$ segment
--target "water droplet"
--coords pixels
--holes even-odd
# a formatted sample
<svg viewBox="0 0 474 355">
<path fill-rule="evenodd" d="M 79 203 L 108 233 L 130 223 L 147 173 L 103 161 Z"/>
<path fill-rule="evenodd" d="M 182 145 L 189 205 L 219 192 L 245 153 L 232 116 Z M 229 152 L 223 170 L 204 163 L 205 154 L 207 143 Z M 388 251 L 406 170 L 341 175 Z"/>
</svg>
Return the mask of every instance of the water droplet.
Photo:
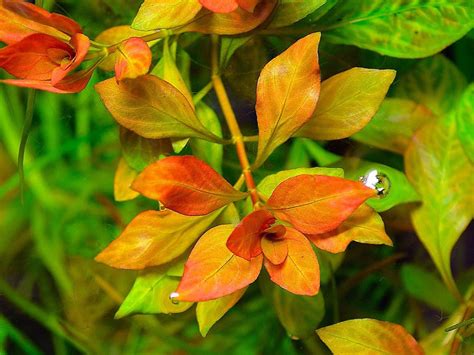
<svg viewBox="0 0 474 355">
<path fill-rule="evenodd" d="M 384 197 L 388 194 L 390 190 L 391 184 L 390 180 L 387 175 L 378 171 L 374 169 L 366 173 L 364 176 L 360 177 L 360 180 L 364 185 L 377 191 L 377 195 L 380 197 Z"/>
<path fill-rule="evenodd" d="M 175 292 L 172 292 L 169 296 L 170 299 L 173 304 L 178 305 L 179 303 L 178 296 L 179 298 L 179 293 Z"/>
</svg>

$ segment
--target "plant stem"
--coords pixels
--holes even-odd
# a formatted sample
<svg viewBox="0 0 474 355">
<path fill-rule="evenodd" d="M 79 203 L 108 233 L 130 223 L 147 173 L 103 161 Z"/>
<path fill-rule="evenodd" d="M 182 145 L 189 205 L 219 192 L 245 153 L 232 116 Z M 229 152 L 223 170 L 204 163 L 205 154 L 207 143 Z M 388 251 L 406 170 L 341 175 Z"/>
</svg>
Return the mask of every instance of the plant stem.
<svg viewBox="0 0 474 355">
<path fill-rule="evenodd" d="M 212 79 L 215 91 L 220 105 L 234 142 L 239 160 L 248 190 L 254 206 L 258 205 L 260 200 L 259 199 L 248 158 L 246 152 L 243 135 L 242 134 L 223 83 L 219 75 L 218 58 L 218 45 L 219 40 L 218 36 L 214 35 L 211 37 L 212 43 L 212 53 L 211 57 L 212 69 Z"/>
<path fill-rule="evenodd" d="M 463 315 L 461 322 L 454 327 L 448 327 L 445 331 L 455 330 L 455 335 L 452 343 L 449 355 L 457 355 L 462 342 L 464 333 L 469 325 L 473 323 L 467 320 L 473 315 L 474 309 L 474 292 L 468 299 L 466 304 L 466 308 Z"/>
</svg>

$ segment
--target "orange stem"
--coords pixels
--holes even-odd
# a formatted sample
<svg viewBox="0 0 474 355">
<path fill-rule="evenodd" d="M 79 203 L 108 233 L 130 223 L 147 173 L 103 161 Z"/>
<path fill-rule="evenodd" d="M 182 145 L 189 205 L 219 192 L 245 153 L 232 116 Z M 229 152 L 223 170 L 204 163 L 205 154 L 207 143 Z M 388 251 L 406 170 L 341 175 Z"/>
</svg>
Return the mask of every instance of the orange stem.
<svg viewBox="0 0 474 355">
<path fill-rule="evenodd" d="M 258 205 L 260 201 L 247 155 L 244 142 L 244 138 L 242 134 L 223 83 L 220 77 L 218 67 L 218 36 L 212 36 L 212 54 L 211 58 L 212 66 L 212 80 L 217 97 L 223 113 L 231 134 L 233 143 L 235 144 L 238 157 L 240 163 L 247 187 L 254 205 Z"/>
</svg>

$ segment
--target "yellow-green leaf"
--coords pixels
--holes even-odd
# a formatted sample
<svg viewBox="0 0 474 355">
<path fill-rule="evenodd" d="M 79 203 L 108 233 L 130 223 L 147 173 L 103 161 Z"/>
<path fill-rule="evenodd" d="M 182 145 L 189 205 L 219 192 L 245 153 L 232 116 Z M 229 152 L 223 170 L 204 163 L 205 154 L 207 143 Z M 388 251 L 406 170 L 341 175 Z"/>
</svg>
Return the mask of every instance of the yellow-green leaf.
<svg viewBox="0 0 474 355">
<path fill-rule="evenodd" d="M 370 122 L 359 132 L 352 136 L 354 140 L 382 149 L 388 150 L 396 153 L 403 154 L 416 130 L 430 120 L 435 119 L 431 111 L 423 105 L 407 99 L 390 98 L 386 98 L 382 103 L 378 111 Z"/>
<path fill-rule="evenodd" d="M 472 9 L 472 0 L 423 0 L 419 1 L 397 0 L 344 0 L 337 3 L 326 16 L 321 19 L 317 26 L 325 29 L 326 38 L 337 43 L 353 45 L 379 52 L 384 55 L 402 58 L 418 58 L 432 55 L 440 51 L 463 36 L 472 28 L 474 20 L 474 13 Z"/>
<path fill-rule="evenodd" d="M 276 148 L 287 140 L 305 123 L 309 120 L 318 102 L 320 87 L 320 75 L 317 50 L 320 38 L 320 33 L 314 33 L 299 40 L 284 52 L 269 62 L 263 69 L 260 75 L 257 86 L 257 100 L 256 107 L 259 130 L 259 139 L 257 156 L 254 166 L 259 167 L 272 152 Z"/>
<path fill-rule="evenodd" d="M 196 314 L 200 332 L 203 337 L 205 337 L 213 325 L 225 315 L 242 297 L 247 289 L 246 287 L 229 295 L 213 300 L 202 302 L 198 302 L 196 309 Z"/>
<path fill-rule="evenodd" d="M 474 165 L 474 84 L 471 84 L 466 90 L 461 100 L 456 109 L 455 113 L 457 121 L 458 135 L 459 138 L 467 155 Z"/>
<path fill-rule="evenodd" d="M 466 80 L 463 75 L 452 62 L 442 55 L 437 55 L 418 62 L 412 69 L 401 77 L 394 91 L 395 96 L 412 100 L 427 107 L 434 113 L 440 116 L 448 112 L 456 105 L 463 93 L 467 85 Z"/>
<path fill-rule="evenodd" d="M 217 142 L 222 140 L 208 131 L 197 118 L 193 108 L 184 95 L 171 84 L 153 75 L 146 75 L 136 79 L 125 79 L 118 84 L 114 78 L 97 83 L 95 87 L 106 107 L 119 124 L 143 137 L 152 139 L 167 138 L 184 138 L 195 137 Z"/>
<path fill-rule="evenodd" d="M 117 201 L 124 201 L 131 200 L 137 197 L 139 193 L 131 189 L 131 185 L 134 180 L 137 176 L 138 172 L 132 169 L 127 163 L 123 157 L 119 161 L 115 174 L 114 181 L 114 199 Z"/>
<path fill-rule="evenodd" d="M 115 315 L 116 319 L 122 318 L 129 315 L 136 314 L 157 314 L 162 313 L 166 314 L 175 313 L 182 313 L 191 307 L 193 303 L 189 302 L 179 302 L 177 305 L 170 300 L 170 294 L 175 291 L 178 286 L 180 278 L 169 273 L 170 268 L 176 268 L 176 265 L 184 267 L 184 260 L 177 260 L 179 261 L 158 267 L 151 268 L 141 272 L 137 278 L 132 288 Z"/>
<path fill-rule="evenodd" d="M 407 176 L 422 198 L 422 205 L 412 213 L 412 220 L 419 238 L 430 254 L 444 281 L 452 293 L 457 295 L 456 287 L 451 273 L 450 260 L 451 252 L 456 242 L 471 220 L 473 212 L 473 181 L 474 171 L 457 137 L 456 123 L 454 115 L 448 115 L 425 125 L 417 132 L 405 154 L 405 165 Z"/>
<path fill-rule="evenodd" d="M 142 4 L 132 24 L 132 27 L 137 30 L 149 30 L 173 28 L 186 24 L 192 20 L 202 7 L 198 0 L 145 0 Z"/>
<path fill-rule="evenodd" d="M 317 106 L 310 120 L 298 131 L 297 135 L 319 140 L 330 140 L 346 138 L 359 131 L 367 124 L 377 111 L 395 77 L 395 71 L 360 68 L 353 68 L 336 75 L 324 81 L 321 86 L 321 95 Z"/>
<path fill-rule="evenodd" d="M 317 333 L 323 342 L 327 345 L 334 355 L 359 354 L 369 355 L 382 354 L 405 355 L 422 355 L 423 351 L 416 341 L 402 326 L 387 322 L 370 319 L 353 319 L 318 329 Z"/>
</svg>

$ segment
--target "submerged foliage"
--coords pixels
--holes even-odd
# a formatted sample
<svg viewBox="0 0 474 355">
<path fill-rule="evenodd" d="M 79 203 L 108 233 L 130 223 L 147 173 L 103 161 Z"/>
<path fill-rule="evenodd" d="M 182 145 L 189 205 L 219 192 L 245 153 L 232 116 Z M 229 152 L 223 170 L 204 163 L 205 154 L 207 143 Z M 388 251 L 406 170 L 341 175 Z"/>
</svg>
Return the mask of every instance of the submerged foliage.
<svg viewBox="0 0 474 355">
<path fill-rule="evenodd" d="M 0 213 L 5 237 L 0 244 L 2 280 L 0 286 L 7 308 L 0 316 L 0 342 L 6 350 L 69 352 L 69 348 L 92 353 L 202 352 L 261 353 L 463 354 L 472 351 L 473 273 L 471 240 L 461 237 L 473 218 L 473 144 L 474 100 L 470 56 L 473 46 L 474 9 L 470 1 L 417 1 L 169 0 L 72 2 L 0 0 L 0 67 L 6 71 L 0 90 L 1 138 Z M 21 332 L 29 320 L 15 320 L 15 307 L 53 335 L 49 342 Z M 20 180 L 12 166 L 20 140 L 24 90 L 30 88 L 19 162 Z M 24 150 L 30 119 L 35 118 L 30 141 L 36 143 L 35 150 Z M 24 152 L 26 193 L 19 193 Z M 430 311 L 449 313 L 446 323 L 429 315 Z"/>
</svg>

